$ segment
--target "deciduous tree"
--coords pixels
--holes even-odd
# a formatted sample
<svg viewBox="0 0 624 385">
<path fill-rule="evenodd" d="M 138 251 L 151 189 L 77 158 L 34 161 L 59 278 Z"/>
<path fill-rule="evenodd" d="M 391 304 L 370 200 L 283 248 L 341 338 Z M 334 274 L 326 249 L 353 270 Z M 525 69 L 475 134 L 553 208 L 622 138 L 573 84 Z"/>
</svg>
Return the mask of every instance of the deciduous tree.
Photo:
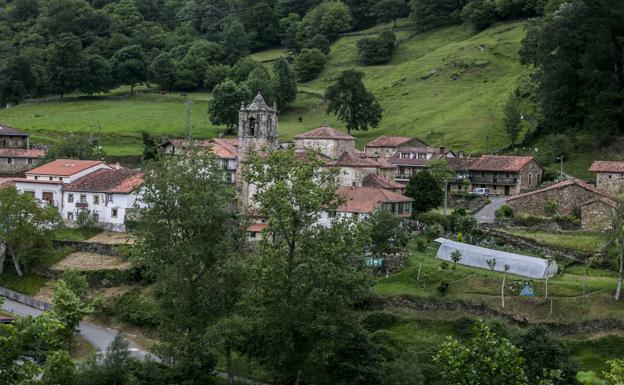
<svg viewBox="0 0 624 385">
<path fill-rule="evenodd" d="M 212 123 L 218 125 L 225 125 L 228 133 L 234 133 L 238 123 L 238 115 L 241 105 L 248 102 L 252 95 L 248 87 L 244 84 L 236 84 L 234 81 L 228 80 L 215 87 L 212 94 L 212 98 L 209 103 L 208 112 Z"/>
<path fill-rule="evenodd" d="M 275 79 L 275 85 L 277 96 L 277 105 L 280 110 L 282 110 L 295 100 L 297 96 L 297 87 L 296 78 L 293 70 L 285 58 L 280 58 L 273 64 L 273 72 Z"/>
<path fill-rule="evenodd" d="M 369 127 L 377 128 L 383 116 L 383 109 L 373 94 L 367 90 L 362 81 L 364 75 L 362 72 L 354 70 L 348 70 L 341 73 L 333 84 L 328 87 L 325 93 L 325 98 L 328 103 L 327 111 L 334 114 L 341 120 L 346 123 L 349 134 L 353 130 L 368 130 Z"/>
<path fill-rule="evenodd" d="M 136 85 L 145 82 L 147 79 L 147 65 L 143 49 L 138 45 L 131 45 L 118 50 L 111 59 L 112 73 L 114 80 L 121 84 L 130 85 L 132 94 Z"/>
<path fill-rule="evenodd" d="M 405 194 L 406 195 L 414 199 L 413 208 L 414 212 L 426 212 L 440 206 L 443 201 L 443 191 L 438 182 L 427 170 L 413 174 L 406 187 Z"/>
</svg>

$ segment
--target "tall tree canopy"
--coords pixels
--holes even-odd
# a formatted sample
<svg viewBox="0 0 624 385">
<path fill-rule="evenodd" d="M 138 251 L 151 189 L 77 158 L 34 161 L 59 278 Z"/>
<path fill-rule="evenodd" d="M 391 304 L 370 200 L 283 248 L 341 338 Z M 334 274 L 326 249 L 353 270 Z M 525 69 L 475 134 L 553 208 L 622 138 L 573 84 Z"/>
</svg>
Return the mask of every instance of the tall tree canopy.
<svg viewBox="0 0 624 385">
<path fill-rule="evenodd" d="M 349 133 L 352 130 L 368 130 L 369 126 L 374 128 L 378 127 L 383 115 L 383 109 L 373 94 L 367 90 L 362 81 L 364 75 L 362 72 L 354 70 L 348 70 L 341 73 L 333 84 L 328 87 L 325 93 L 325 98 L 328 103 L 327 111 L 336 115 L 340 119 L 345 122 Z"/>
</svg>

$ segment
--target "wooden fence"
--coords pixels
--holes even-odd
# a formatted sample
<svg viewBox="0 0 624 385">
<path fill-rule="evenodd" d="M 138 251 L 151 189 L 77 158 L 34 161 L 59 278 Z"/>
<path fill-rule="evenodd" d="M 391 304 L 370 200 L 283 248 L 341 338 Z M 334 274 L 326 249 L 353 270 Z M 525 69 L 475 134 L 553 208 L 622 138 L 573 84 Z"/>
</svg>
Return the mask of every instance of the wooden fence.
<svg viewBox="0 0 624 385">
<path fill-rule="evenodd" d="M 53 309 L 53 305 L 49 303 L 35 299 L 35 298 L 4 288 L 0 287 L 0 296 L 4 297 L 24 305 L 38 309 L 44 311 L 48 311 Z"/>
</svg>

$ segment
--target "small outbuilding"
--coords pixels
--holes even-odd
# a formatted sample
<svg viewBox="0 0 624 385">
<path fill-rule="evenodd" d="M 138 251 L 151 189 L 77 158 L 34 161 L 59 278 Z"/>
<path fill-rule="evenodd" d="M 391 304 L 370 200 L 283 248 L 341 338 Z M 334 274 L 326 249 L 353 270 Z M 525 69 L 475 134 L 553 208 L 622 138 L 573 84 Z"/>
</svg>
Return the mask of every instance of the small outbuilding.
<svg viewBox="0 0 624 385">
<path fill-rule="evenodd" d="M 544 279 L 553 277 L 556 273 L 558 269 L 556 261 L 549 261 L 545 259 L 480 247 L 443 238 L 439 238 L 434 241 L 440 244 L 436 257 L 441 260 L 447 261 L 451 262 L 451 254 L 455 251 L 461 252 L 461 258 L 458 263 L 463 265 L 487 269 L 491 269 L 487 261 L 496 260 L 494 271 L 504 272 L 507 264 L 509 267 L 508 273 L 520 276 L 537 279 Z"/>
</svg>

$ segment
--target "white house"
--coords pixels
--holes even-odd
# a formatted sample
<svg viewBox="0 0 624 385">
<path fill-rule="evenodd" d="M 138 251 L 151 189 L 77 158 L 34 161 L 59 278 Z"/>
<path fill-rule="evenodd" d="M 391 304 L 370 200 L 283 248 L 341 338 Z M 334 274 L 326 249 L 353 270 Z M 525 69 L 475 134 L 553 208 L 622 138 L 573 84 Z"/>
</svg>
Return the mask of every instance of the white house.
<svg viewBox="0 0 624 385">
<path fill-rule="evenodd" d="M 128 213 L 135 205 L 137 198 L 137 190 L 143 182 L 141 172 L 127 169 L 116 169 L 100 161 L 64 160 L 56 160 L 27 172 L 25 178 L 15 179 L 15 187 L 22 192 L 31 194 L 37 199 L 46 204 L 56 207 L 67 224 L 74 224 L 80 211 L 87 210 L 94 216 L 100 226 L 116 231 L 125 231 L 125 225 Z"/>
<path fill-rule="evenodd" d="M 62 216 L 69 223 L 74 223 L 80 210 L 88 210 L 94 217 L 100 226 L 116 231 L 125 231 L 127 215 L 131 210 L 135 208 L 138 196 L 137 190 L 142 184 L 143 173 L 139 171 L 126 169 L 111 170 L 103 169 L 78 179 L 73 182 L 63 186 L 63 205 Z"/>
</svg>

